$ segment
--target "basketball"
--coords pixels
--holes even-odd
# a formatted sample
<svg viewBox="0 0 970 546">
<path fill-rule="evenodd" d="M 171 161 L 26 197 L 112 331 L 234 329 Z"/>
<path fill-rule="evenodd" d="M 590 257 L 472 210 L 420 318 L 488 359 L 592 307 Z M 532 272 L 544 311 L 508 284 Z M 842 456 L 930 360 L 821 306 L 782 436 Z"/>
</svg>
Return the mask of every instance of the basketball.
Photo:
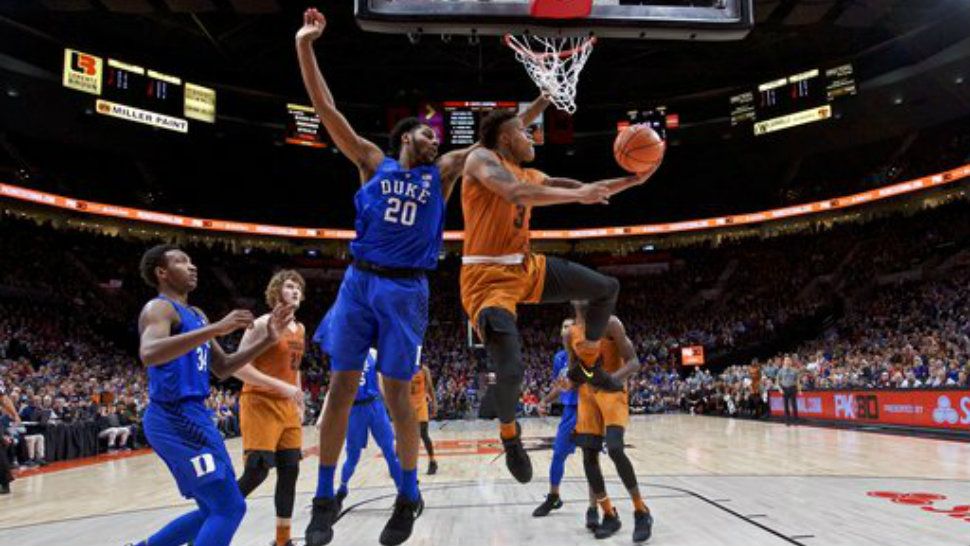
<svg viewBox="0 0 970 546">
<path fill-rule="evenodd" d="M 623 169 L 631 173 L 643 173 L 653 168 L 662 161 L 665 149 L 665 143 L 653 129 L 644 124 L 635 124 L 627 127 L 616 137 L 613 148 L 616 161 Z"/>
</svg>

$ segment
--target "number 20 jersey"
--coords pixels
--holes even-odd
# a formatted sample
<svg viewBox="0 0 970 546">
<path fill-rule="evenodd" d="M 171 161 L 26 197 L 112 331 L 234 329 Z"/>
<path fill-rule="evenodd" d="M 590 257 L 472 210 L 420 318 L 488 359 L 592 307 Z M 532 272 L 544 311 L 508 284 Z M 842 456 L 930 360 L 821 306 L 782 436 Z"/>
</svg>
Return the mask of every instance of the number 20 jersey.
<svg viewBox="0 0 970 546">
<path fill-rule="evenodd" d="M 405 171 L 393 158 L 385 158 L 373 176 L 355 194 L 356 219 L 355 224 L 356 238 L 349 246 L 354 259 L 364 260 L 385 267 L 394 268 L 431 270 L 436 267 L 443 240 L 445 202 L 443 195 L 440 171 L 436 165 L 421 165 Z"/>
</svg>

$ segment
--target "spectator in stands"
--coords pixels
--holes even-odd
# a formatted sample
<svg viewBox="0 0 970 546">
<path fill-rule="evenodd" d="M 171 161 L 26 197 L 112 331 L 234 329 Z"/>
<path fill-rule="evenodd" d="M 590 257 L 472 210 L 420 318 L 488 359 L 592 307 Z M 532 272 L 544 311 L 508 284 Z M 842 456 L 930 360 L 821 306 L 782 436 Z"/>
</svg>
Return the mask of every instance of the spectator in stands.
<svg viewBox="0 0 970 546">
<path fill-rule="evenodd" d="M 116 406 L 116 411 L 118 415 L 120 425 L 130 431 L 131 435 L 131 447 L 135 449 L 139 449 L 147 442 L 145 438 L 142 426 L 142 417 L 139 413 L 136 405 L 129 396 L 126 401 L 119 401 Z"/>
<path fill-rule="evenodd" d="M 128 450 L 127 443 L 130 436 L 130 429 L 121 425 L 116 407 L 101 405 L 98 422 L 99 433 L 97 438 L 107 440 L 107 448 L 109 453 L 114 453 L 121 449 Z"/>
<path fill-rule="evenodd" d="M 28 467 L 46 465 L 45 452 L 45 439 L 43 431 L 50 421 L 51 410 L 43 408 L 43 400 L 41 396 L 35 394 L 22 409 L 20 413 L 20 418 L 26 431 L 20 436 L 26 452 L 26 460 L 22 463 Z M 46 396 L 47 405 L 50 406 L 50 397 Z"/>
</svg>

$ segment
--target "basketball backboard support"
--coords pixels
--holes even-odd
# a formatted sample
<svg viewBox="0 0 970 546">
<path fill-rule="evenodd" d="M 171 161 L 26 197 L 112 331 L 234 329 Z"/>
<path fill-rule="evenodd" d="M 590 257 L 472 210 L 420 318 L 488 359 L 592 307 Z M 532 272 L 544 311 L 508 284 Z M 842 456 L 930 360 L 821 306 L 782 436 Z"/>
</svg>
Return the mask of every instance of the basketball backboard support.
<svg viewBox="0 0 970 546">
<path fill-rule="evenodd" d="M 551 19 L 530 17 L 530 0 L 355 0 L 356 16 L 359 24 L 365 31 L 419 35 L 426 34 L 483 36 L 511 34 L 515 35 L 530 34 L 546 36 L 580 36 L 592 34 L 598 37 L 615 38 L 712 41 L 742 40 L 753 26 L 753 0 L 593 0 L 589 17 L 570 19 Z"/>
</svg>

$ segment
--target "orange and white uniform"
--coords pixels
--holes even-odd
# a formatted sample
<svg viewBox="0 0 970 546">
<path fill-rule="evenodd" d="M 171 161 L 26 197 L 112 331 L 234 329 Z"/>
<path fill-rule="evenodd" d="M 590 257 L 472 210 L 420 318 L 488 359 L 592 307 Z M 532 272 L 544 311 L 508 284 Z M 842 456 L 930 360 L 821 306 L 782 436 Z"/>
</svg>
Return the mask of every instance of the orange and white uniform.
<svg viewBox="0 0 970 546">
<path fill-rule="evenodd" d="M 628 394 L 625 388 L 621 391 L 609 391 L 584 383 L 579 386 L 577 416 L 575 431 L 577 435 L 601 437 L 605 435 L 607 426 L 627 427 L 629 418 Z M 624 365 L 615 340 L 604 337 L 600 344 L 600 364 L 607 373 L 614 373 Z M 585 339 L 585 328 L 574 324 L 570 329 L 571 351 L 576 352 L 576 345 Z"/>
<path fill-rule="evenodd" d="M 289 399 L 280 397 L 274 390 L 246 383 L 240 396 L 240 426 L 242 434 L 244 452 L 253 451 L 267 451 L 298 450 L 302 448 L 302 425 L 296 404 Z M 256 358 L 253 364 L 258 371 L 298 387 L 298 373 L 305 349 L 305 330 L 302 324 L 298 323 L 294 332 L 287 328 L 280 333 L 277 343 Z"/>
<path fill-rule="evenodd" d="M 546 256 L 530 253 L 529 225 L 531 207 L 514 205 L 473 178 L 465 176 L 462 182 L 462 206 L 465 225 L 460 283 L 462 304 L 468 316 L 477 328 L 479 311 L 488 307 L 499 307 L 515 315 L 517 303 L 539 303 L 544 288 Z M 540 171 L 516 165 L 500 157 L 503 166 L 521 183 L 542 184 L 547 176 Z"/>
</svg>

